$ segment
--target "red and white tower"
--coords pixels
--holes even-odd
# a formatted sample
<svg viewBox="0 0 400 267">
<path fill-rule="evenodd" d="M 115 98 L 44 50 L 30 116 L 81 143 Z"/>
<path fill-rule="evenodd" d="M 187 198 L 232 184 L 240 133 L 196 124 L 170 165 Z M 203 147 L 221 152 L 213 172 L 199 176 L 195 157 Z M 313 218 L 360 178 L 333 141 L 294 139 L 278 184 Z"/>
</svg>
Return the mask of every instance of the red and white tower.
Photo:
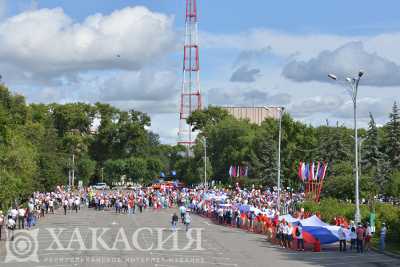
<svg viewBox="0 0 400 267">
<path fill-rule="evenodd" d="M 192 126 L 187 124 L 186 119 L 190 116 L 193 111 L 198 110 L 202 108 L 202 104 L 200 90 L 199 45 L 198 42 L 198 17 L 196 0 L 186 0 L 186 23 L 185 38 L 183 64 L 183 77 L 180 102 L 180 124 L 178 136 L 178 144 L 186 145 L 189 149 L 194 142 L 192 130 Z"/>
</svg>

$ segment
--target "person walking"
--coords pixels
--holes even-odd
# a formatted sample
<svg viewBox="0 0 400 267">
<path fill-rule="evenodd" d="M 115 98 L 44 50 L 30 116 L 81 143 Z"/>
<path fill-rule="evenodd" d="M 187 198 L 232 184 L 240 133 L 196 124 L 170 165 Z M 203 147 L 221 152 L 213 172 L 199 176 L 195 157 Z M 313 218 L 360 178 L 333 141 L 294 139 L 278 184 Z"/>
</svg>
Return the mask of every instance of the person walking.
<svg viewBox="0 0 400 267">
<path fill-rule="evenodd" d="M 184 205 L 182 203 L 181 206 L 180 205 L 179 210 L 181 218 L 182 223 L 184 223 L 184 219 L 186 211 L 186 209 Z"/>
<path fill-rule="evenodd" d="M 179 219 L 178 215 L 175 213 L 174 213 L 172 217 L 171 226 L 172 224 L 172 231 L 175 232 L 176 230 L 177 223 Z"/>
<path fill-rule="evenodd" d="M 54 214 L 54 201 L 52 198 L 50 199 L 48 205 L 49 203 L 49 209 L 51 214 Z"/>
<path fill-rule="evenodd" d="M 293 227 L 291 223 L 288 223 L 287 228 L 287 238 L 286 236 L 287 244 L 287 248 L 291 249 L 292 248 L 292 244 L 293 236 L 292 237 L 293 231 Z"/>
<path fill-rule="evenodd" d="M 191 218 L 188 211 L 185 213 L 184 220 L 184 222 L 186 230 L 186 233 L 189 229 L 189 227 L 191 223 Z"/>
<path fill-rule="evenodd" d="M 339 230 L 338 228 L 338 233 L 339 241 L 340 245 L 339 246 L 340 252 L 345 252 L 346 250 L 346 237 L 343 224 L 341 224 Z"/>
<path fill-rule="evenodd" d="M 363 226 L 359 222 L 357 229 L 356 228 L 357 242 L 357 252 L 359 253 L 363 253 L 364 251 L 363 247 L 364 247 L 365 230 Z"/>
<path fill-rule="evenodd" d="M 380 232 L 380 250 L 383 251 L 384 251 L 385 247 L 385 240 L 387 232 L 387 228 L 385 223 L 382 223 L 382 226 Z"/>
<path fill-rule="evenodd" d="M 67 215 L 68 201 L 67 199 L 64 199 L 63 203 L 64 215 Z"/>
<path fill-rule="evenodd" d="M 372 231 L 372 227 L 371 229 L 370 223 L 367 223 L 365 230 L 366 231 L 365 234 L 365 251 L 370 251 L 371 249 L 371 239 L 373 234 Z"/>
<path fill-rule="evenodd" d="M 14 239 L 14 231 L 16 227 L 16 219 L 15 221 L 14 217 L 10 216 L 8 218 L 7 224 L 7 228 L 11 231 L 11 235 L 10 240 L 13 241 Z"/>
<path fill-rule="evenodd" d="M 2 230 L 4 223 L 4 216 L 2 211 L 0 209 L 0 240 L 1 242 L 2 234 Z"/>
<path fill-rule="evenodd" d="M 356 249 L 356 243 L 357 237 L 356 230 L 354 226 L 351 226 L 350 235 L 351 243 L 350 250 L 353 251 L 351 250 Z"/>
<path fill-rule="evenodd" d="M 297 229 L 296 230 L 297 247 L 297 250 L 300 251 L 300 250 L 304 251 L 304 243 L 303 234 L 303 230 L 301 225 L 298 225 Z"/>
<path fill-rule="evenodd" d="M 18 210 L 18 229 L 24 229 L 25 227 L 25 218 L 26 210 L 21 206 Z"/>
</svg>

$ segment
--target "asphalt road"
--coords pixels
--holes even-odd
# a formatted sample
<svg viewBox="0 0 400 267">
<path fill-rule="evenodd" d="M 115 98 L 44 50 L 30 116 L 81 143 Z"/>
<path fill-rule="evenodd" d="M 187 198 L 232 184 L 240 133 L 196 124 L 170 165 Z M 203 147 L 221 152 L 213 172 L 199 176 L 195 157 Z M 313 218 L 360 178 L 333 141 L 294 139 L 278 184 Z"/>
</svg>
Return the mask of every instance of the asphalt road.
<svg viewBox="0 0 400 267">
<path fill-rule="evenodd" d="M 331 247 L 319 253 L 288 251 L 271 244 L 265 240 L 264 236 L 245 232 L 237 229 L 216 225 L 207 219 L 193 215 L 192 231 L 188 237 L 183 225 L 179 223 L 177 232 L 173 235 L 169 223 L 173 210 L 164 210 L 158 211 L 148 210 L 142 213 L 129 216 L 117 214 L 113 211 L 97 211 L 86 209 L 64 216 L 59 209 L 56 215 L 51 215 L 43 219 L 35 229 L 28 232 L 16 232 L 14 242 L 0 241 L 0 266 L 5 267 L 11 266 L 15 267 L 24 266 L 34 267 L 45 266 L 61 267 L 66 266 L 122 266 L 126 267 L 135 266 L 173 267 L 188 266 L 247 266 L 288 266 L 292 267 L 317 266 L 400 266 L 400 260 L 372 252 L 360 255 L 352 252 L 340 253 Z M 37 240 L 37 242 L 26 242 L 26 240 Z M 32 260 L 28 262 L 16 262 L 28 260 Z"/>
</svg>

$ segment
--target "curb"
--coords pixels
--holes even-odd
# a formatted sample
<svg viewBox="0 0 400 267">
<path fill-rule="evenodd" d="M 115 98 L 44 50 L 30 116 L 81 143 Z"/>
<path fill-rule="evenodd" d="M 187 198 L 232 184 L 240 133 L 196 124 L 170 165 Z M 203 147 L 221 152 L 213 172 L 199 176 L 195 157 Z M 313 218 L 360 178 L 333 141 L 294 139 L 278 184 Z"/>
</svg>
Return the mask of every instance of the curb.
<svg viewBox="0 0 400 267">
<path fill-rule="evenodd" d="M 386 251 L 382 251 L 376 248 L 372 247 L 371 250 L 377 253 L 381 254 L 394 258 L 400 259 L 400 254 L 395 253 Z"/>
</svg>

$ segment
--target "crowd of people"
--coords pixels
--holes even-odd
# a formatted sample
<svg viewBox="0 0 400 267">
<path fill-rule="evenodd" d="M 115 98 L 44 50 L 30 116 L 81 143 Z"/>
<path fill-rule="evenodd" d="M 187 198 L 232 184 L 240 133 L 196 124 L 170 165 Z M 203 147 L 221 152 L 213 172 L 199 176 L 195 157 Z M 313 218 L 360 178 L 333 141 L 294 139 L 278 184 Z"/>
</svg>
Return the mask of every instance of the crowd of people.
<svg viewBox="0 0 400 267">
<path fill-rule="evenodd" d="M 282 247 L 290 249 L 304 250 L 304 237 L 302 225 L 296 225 L 282 219 L 281 212 L 285 214 L 289 213 L 302 220 L 309 215 L 299 208 L 305 197 L 303 193 L 294 193 L 289 190 L 282 192 L 279 202 L 276 190 L 270 189 L 264 190 L 252 188 L 248 190 L 241 189 L 237 184 L 235 188 L 213 189 L 205 190 L 201 188 L 184 188 L 180 189 L 168 188 L 161 190 L 150 187 L 125 190 L 95 190 L 88 188 L 71 192 L 59 187 L 54 192 L 44 193 L 36 192 L 28 199 L 27 203 L 13 205 L 5 214 L 0 210 L 0 241 L 2 237 L 1 232 L 4 227 L 11 230 L 20 229 L 29 229 L 36 225 L 39 220 L 49 214 L 54 214 L 56 209 L 61 208 L 65 216 L 73 212 L 77 214 L 83 205 L 98 211 L 113 210 L 120 214 L 132 215 L 142 212 L 147 209 L 157 210 L 169 208 L 178 208 L 181 221 L 187 232 L 192 221 L 190 213 L 194 213 L 203 216 L 215 219 L 217 223 L 233 227 L 242 228 L 248 231 L 265 234 L 269 240 L 276 242 Z M 355 225 L 351 223 L 348 228 L 343 223 L 338 231 L 339 241 L 339 251 L 347 251 L 347 239 L 346 232 L 350 231 L 350 250 L 356 250 L 361 253 L 370 249 L 370 242 L 374 230 L 368 225 Z M 173 213 L 171 220 L 171 227 L 174 232 L 179 221 L 178 213 Z M 387 230 L 385 224 L 380 232 L 381 242 L 381 249 L 384 249 L 385 238 Z"/>
</svg>

